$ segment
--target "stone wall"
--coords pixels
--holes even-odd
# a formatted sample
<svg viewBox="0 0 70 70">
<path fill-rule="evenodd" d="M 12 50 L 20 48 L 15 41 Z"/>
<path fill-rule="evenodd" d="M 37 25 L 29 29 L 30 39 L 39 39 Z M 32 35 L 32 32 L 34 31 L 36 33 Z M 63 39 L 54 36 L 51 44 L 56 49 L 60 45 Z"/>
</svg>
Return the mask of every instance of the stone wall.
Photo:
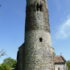
<svg viewBox="0 0 70 70">
<path fill-rule="evenodd" d="M 66 64 L 55 64 L 55 70 L 60 70 L 58 69 L 63 70 L 67 70 L 67 68 Z"/>
<path fill-rule="evenodd" d="M 50 33 L 45 31 L 45 30 L 32 30 L 32 31 L 26 32 L 26 35 L 25 35 L 26 37 L 25 37 L 25 45 L 26 47 L 25 48 L 26 48 L 26 60 L 25 60 L 26 61 L 26 66 L 28 66 L 28 69 L 31 69 L 31 70 L 53 70 L 54 66 L 53 66 L 53 55 L 51 55 L 51 39 L 50 39 Z M 42 38 L 42 42 L 41 43 L 39 39 Z M 31 65 L 31 66 L 30 66 Z M 26 67 L 27 68 L 27 67 Z M 33 68 L 34 67 L 34 68 Z M 26 69 L 27 70 L 27 69 Z"/>
<path fill-rule="evenodd" d="M 23 48 L 23 44 L 19 49 L 18 58 L 17 57 L 18 63 L 17 65 L 18 69 L 19 70 L 54 70 L 53 54 L 53 52 L 51 52 L 51 42 L 50 31 L 48 15 L 48 9 L 47 9 L 45 0 L 27 0 L 26 15 L 25 31 L 25 43 Z"/>
<path fill-rule="evenodd" d="M 45 1 L 42 5 L 42 11 L 38 10 L 40 11 L 37 11 L 36 6 L 34 3 L 29 5 L 27 5 L 26 14 L 26 28 L 25 26 L 26 30 L 25 28 L 26 31 L 33 30 L 39 30 L 37 29 L 41 30 L 45 30 L 49 32 L 50 32 L 49 24 L 49 20 L 48 17 L 49 19 L 48 13 L 48 9 L 46 8 L 46 4 Z"/>
</svg>

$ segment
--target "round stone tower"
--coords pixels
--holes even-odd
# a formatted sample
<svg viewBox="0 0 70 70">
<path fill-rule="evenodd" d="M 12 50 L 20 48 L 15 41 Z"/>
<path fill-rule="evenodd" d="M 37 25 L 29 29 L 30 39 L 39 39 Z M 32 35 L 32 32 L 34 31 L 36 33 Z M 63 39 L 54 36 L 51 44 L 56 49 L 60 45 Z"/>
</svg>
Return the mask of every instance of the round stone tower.
<svg viewBox="0 0 70 70">
<path fill-rule="evenodd" d="M 19 61 L 21 61 L 17 63 L 21 65 L 17 66 L 20 68 L 17 70 L 54 70 L 53 55 L 53 51 L 51 54 L 51 44 L 50 31 L 49 22 L 48 9 L 46 5 L 46 1 L 44 0 L 27 0 L 26 12 L 26 16 L 25 31 L 25 41 L 24 48 L 21 47 L 19 53 Z"/>
</svg>

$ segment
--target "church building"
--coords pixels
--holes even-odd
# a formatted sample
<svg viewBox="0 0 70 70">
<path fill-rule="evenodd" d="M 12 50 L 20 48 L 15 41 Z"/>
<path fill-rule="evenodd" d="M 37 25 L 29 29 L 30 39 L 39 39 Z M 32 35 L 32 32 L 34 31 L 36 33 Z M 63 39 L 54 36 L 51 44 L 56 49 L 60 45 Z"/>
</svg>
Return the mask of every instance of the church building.
<svg viewBox="0 0 70 70">
<path fill-rule="evenodd" d="M 68 70 L 66 63 L 66 61 L 63 56 L 54 56 L 54 60 L 55 70 Z"/>
</svg>

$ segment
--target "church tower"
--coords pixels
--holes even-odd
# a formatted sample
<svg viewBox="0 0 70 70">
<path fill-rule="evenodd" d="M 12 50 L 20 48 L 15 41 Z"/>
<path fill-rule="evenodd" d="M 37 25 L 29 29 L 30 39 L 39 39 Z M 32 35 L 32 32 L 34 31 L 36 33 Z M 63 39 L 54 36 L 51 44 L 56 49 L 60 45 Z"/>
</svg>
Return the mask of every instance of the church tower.
<svg viewBox="0 0 70 70">
<path fill-rule="evenodd" d="M 27 0 L 26 3 L 27 1 L 26 8 L 26 16 L 25 31 L 25 42 L 19 49 L 17 59 L 17 65 L 16 70 L 54 70 L 53 56 L 53 52 L 51 50 L 51 44 L 50 29 L 49 23 L 48 8 L 46 2 L 46 0 Z"/>
</svg>

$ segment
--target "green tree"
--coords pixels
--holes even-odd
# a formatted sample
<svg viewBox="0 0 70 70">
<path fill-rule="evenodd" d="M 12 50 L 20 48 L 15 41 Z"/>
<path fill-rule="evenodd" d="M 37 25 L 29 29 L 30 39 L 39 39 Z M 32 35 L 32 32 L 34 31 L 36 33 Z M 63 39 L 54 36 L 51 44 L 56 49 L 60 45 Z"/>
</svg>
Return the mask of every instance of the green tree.
<svg viewBox="0 0 70 70">
<path fill-rule="evenodd" d="M 5 59 L 4 58 L 3 64 L 7 65 L 8 66 L 13 70 L 14 70 L 14 69 L 16 65 L 16 60 L 15 60 L 10 57 Z"/>
<path fill-rule="evenodd" d="M 11 69 L 8 65 L 4 64 L 1 64 L 0 66 L 0 70 L 11 70 Z"/>
<path fill-rule="evenodd" d="M 67 64 L 68 70 L 70 70 L 70 60 L 66 62 L 68 63 Z"/>
</svg>

